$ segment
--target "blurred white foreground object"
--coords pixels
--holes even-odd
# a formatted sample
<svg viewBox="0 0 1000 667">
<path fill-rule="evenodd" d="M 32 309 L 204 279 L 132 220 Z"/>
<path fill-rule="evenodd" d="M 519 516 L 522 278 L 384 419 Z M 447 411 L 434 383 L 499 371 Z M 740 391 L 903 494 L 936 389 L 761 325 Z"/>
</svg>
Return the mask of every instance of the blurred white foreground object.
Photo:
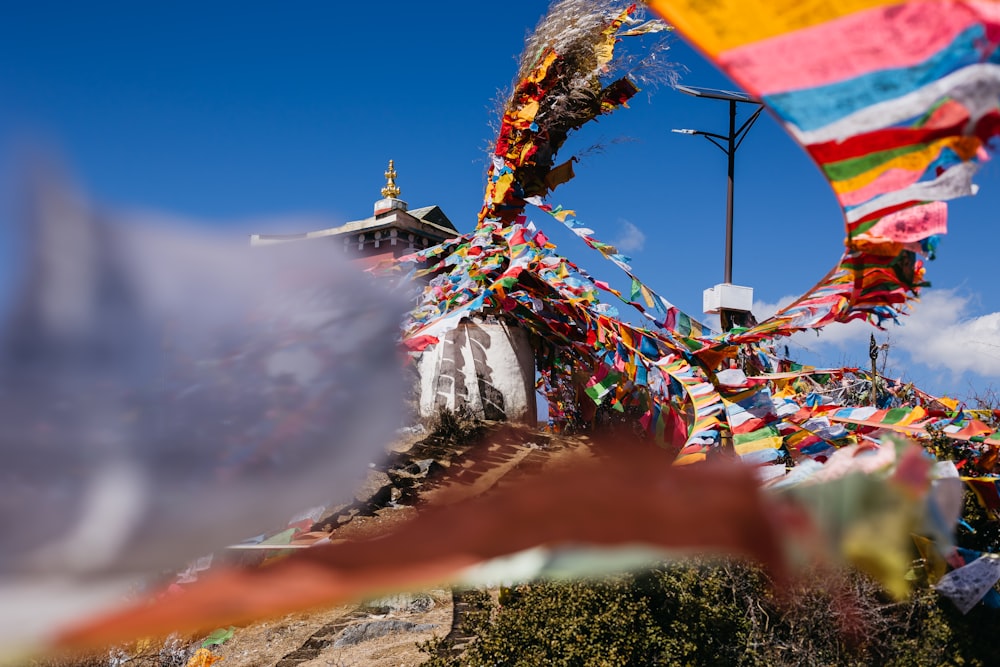
<svg viewBox="0 0 1000 667">
<path fill-rule="evenodd" d="M 248 243 L 100 215 L 66 191 L 42 182 L 30 197 L 17 255 L 22 263 L 0 329 L 0 644 L 43 639 L 48 632 L 111 596 L 140 576 L 182 566 L 186 560 L 284 523 L 295 511 L 328 500 L 349 497 L 369 462 L 379 456 L 396 426 L 401 389 L 395 345 L 401 308 L 364 275 L 311 243 L 252 249 Z"/>
</svg>

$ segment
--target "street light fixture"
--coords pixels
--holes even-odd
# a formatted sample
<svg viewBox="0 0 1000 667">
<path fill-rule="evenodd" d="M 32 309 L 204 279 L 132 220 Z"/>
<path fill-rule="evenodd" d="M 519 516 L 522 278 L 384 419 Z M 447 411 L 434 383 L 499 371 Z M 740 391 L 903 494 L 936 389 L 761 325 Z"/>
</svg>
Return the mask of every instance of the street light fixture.
<svg viewBox="0 0 1000 667">
<path fill-rule="evenodd" d="M 703 136 L 727 154 L 728 164 L 724 285 L 718 286 L 720 292 L 732 283 L 733 227 L 733 205 L 735 153 L 764 108 L 760 100 L 743 93 L 690 86 L 678 85 L 675 87 L 681 92 L 695 97 L 727 101 L 729 105 L 729 131 L 726 135 L 690 129 L 673 129 L 673 133 Z M 741 103 L 753 104 L 757 107 L 750 117 L 737 129 L 736 125 L 737 105 Z M 728 331 L 735 311 L 749 312 L 749 305 L 745 310 L 728 308 L 726 303 L 722 303 L 719 311 L 724 331 Z M 750 301 L 752 306 L 752 290 L 750 290 Z M 709 295 L 706 290 L 706 304 Z M 745 301 L 737 296 L 738 301 Z"/>
<path fill-rule="evenodd" d="M 682 85 L 675 85 L 676 89 L 683 93 L 697 97 L 726 100 L 727 101 L 748 102 L 760 105 L 760 100 L 741 92 Z"/>
</svg>

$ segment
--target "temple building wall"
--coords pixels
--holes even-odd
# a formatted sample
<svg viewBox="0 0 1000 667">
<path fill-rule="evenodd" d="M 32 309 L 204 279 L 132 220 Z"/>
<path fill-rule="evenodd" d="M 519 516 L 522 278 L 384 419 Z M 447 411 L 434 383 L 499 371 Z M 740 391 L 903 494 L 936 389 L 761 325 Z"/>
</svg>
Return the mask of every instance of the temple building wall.
<svg viewBox="0 0 1000 667">
<path fill-rule="evenodd" d="M 454 410 L 466 405 L 474 414 L 485 419 L 521 422 L 534 425 L 536 420 L 536 397 L 534 383 L 534 356 L 525 330 L 500 323 L 464 320 L 459 326 L 445 335 L 439 344 L 423 353 L 419 361 L 421 417 L 432 418 L 441 407 Z"/>
</svg>

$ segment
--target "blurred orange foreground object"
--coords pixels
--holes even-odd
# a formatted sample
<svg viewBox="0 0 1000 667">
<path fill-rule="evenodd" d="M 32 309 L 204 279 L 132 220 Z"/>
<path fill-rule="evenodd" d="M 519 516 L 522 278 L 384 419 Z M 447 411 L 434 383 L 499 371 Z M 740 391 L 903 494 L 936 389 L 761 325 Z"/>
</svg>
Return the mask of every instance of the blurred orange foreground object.
<svg viewBox="0 0 1000 667">
<path fill-rule="evenodd" d="M 736 463 L 716 462 L 681 468 L 670 467 L 659 454 L 625 449 L 616 458 L 574 465 L 491 492 L 479 501 L 429 509 L 394 532 L 375 539 L 322 546 L 300 552 L 272 566 L 251 570 L 229 569 L 211 573 L 178 595 L 165 596 L 71 627 L 56 639 L 57 648 L 95 648 L 143 636 L 190 632 L 318 607 L 339 605 L 384 592 L 433 584 L 456 576 L 471 565 L 536 546 L 583 545 L 614 546 L 643 544 L 666 549 L 734 554 L 753 558 L 768 569 L 779 586 L 788 579 L 776 518 L 788 512 L 764 499 L 751 469 Z"/>
</svg>

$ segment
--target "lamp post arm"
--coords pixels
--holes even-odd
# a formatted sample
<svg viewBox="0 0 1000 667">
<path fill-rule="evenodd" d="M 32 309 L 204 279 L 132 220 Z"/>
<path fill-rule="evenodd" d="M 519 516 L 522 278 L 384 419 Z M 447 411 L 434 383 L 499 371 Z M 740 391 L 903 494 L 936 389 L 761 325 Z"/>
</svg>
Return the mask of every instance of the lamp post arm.
<svg viewBox="0 0 1000 667">
<path fill-rule="evenodd" d="M 764 107 L 760 105 L 755 112 L 745 121 L 736 133 L 738 140 L 735 145 L 734 150 L 738 149 L 740 145 L 754 123 L 760 115 Z"/>
<path fill-rule="evenodd" d="M 728 142 L 728 137 L 722 137 L 718 135 L 714 135 L 710 136 L 706 133 L 702 135 L 710 142 L 721 149 L 725 153 L 728 155 L 729 151 L 728 147 L 723 145 L 717 141 L 714 137 L 718 137 Z"/>
<path fill-rule="evenodd" d="M 723 135 L 715 133 L 696 130 L 691 132 L 694 134 L 728 141 L 729 137 L 727 135 Z"/>
</svg>

